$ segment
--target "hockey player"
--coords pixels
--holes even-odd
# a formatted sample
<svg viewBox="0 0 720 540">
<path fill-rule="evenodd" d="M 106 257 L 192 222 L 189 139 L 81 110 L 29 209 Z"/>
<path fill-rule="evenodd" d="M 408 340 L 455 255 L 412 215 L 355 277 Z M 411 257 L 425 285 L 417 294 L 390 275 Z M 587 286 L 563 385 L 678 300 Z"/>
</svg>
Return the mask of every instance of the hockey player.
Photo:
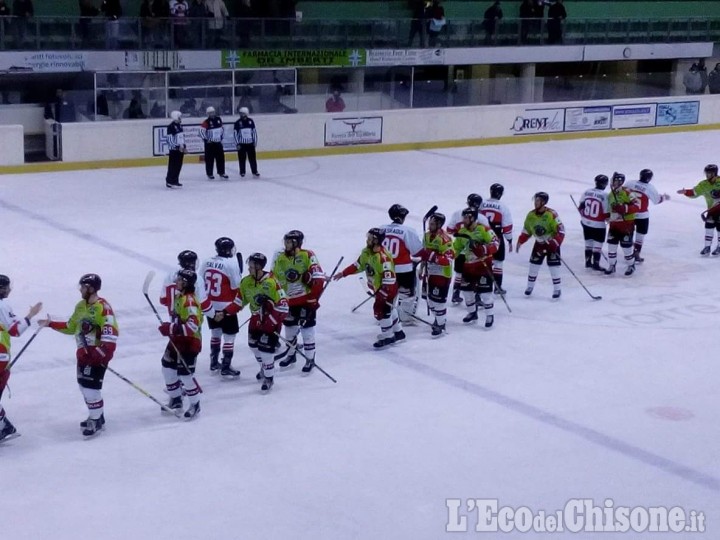
<svg viewBox="0 0 720 540">
<path fill-rule="evenodd" d="M 302 371 L 307 374 L 314 367 L 315 347 L 315 331 L 317 310 L 319 306 L 318 301 L 325 282 L 323 271 L 314 252 L 303 248 L 304 234 L 298 230 L 292 230 L 284 235 L 284 249 L 276 253 L 272 266 L 272 273 L 288 296 L 289 314 L 283 321 L 285 328 L 285 337 L 290 344 L 284 354 L 288 356 L 279 362 L 280 367 L 288 367 L 296 362 L 296 354 L 298 334 L 302 333 L 303 351 L 307 359 Z"/>
<path fill-rule="evenodd" d="M 239 330 L 239 326 L 237 313 L 240 308 L 238 296 L 238 289 L 241 278 L 240 263 L 236 257 L 235 244 L 233 240 L 227 237 L 220 237 L 215 242 L 216 255 L 203 262 L 200 269 L 204 281 L 206 298 L 212 306 L 208 308 L 212 316 L 208 315 L 208 325 L 211 331 L 210 352 L 210 371 L 216 373 L 219 368 L 222 376 L 234 378 L 240 376 L 240 371 L 233 368 L 231 364 L 234 352 L 234 342 Z M 222 364 L 218 363 L 222 343 Z"/>
<path fill-rule="evenodd" d="M 581 217 L 581 221 L 585 243 L 585 267 L 598 271 L 606 271 L 600 264 L 602 249 L 606 236 L 606 221 L 609 217 L 608 194 L 604 191 L 609 183 L 608 176 L 600 174 L 594 178 L 595 187 L 587 190 L 583 193 L 578 207 Z"/>
<path fill-rule="evenodd" d="M 474 208 L 468 208 L 463 211 L 463 226 L 456 232 L 453 247 L 456 256 L 463 256 L 464 260 L 462 272 L 462 281 L 460 286 L 468 313 L 463 319 L 463 323 L 471 323 L 478 320 L 478 301 L 485 309 L 485 328 L 492 327 L 494 320 L 492 257 L 498 250 L 500 241 L 490 227 L 478 223 L 478 210 Z"/>
<path fill-rule="evenodd" d="M 78 302 L 72 315 L 67 321 L 40 320 L 39 324 L 46 326 L 65 334 L 74 335 L 76 340 L 77 380 L 89 411 L 89 418 L 80 424 L 86 437 L 92 437 L 105 427 L 104 404 L 101 392 L 106 369 L 115 352 L 118 336 L 118 325 L 112 308 L 106 300 L 98 295 L 102 284 L 100 276 L 90 273 L 80 277 L 79 286 L 82 299 Z"/>
<path fill-rule="evenodd" d="M 447 232 L 452 235 L 458 232 L 463 225 L 463 220 L 462 213 L 465 208 L 472 208 L 479 209 L 483 201 L 482 196 L 476 193 L 472 193 L 468 195 L 466 202 L 466 207 L 455 211 L 451 216 L 449 224 L 447 228 Z M 454 266 L 455 276 L 453 287 L 452 304 L 460 304 L 462 301 L 461 295 L 462 267 L 465 259 L 460 255 L 455 258 Z M 489 226 L 489 222 L 485 216 L 479 213 L 477 221 L 480 225 Z"/>
<path fill-rule="evenodd" d="M 480 204 L 479 209 L 480 213 L 486 217 L 491 228 L 499 240 L 499 249 L 493 256 L 492 260 L 496 294 L 505 293 L 504 289 L 502 289 L 503 277 L 503 265 L 505 258 L 505 240 L 507 243 L 509 253 L 513 251 L 513 223 L 511 214 L 509 208 L 503 203 L 500 200 L 504 192 L 504 186 L 498 183 L 494 183 L 490 188 L 490 199 L 484 201 Z"/>
<path fill-rule="evenodd" d="M 444 214 L 435 211 L 428 220 L 428 230 L 423 237 L 423 248 L 419 254 L 424 266 L 424 274 L 427 280 L 427 300 L 428 306 L 434 317 L 431 333 L 434 337 L 440 336 L 445 329 L 447 308 L 446 304 L 452 277 L 454 254 L 452 246 L 452 238 L 442 229 L 446 219 Z"/>
<path fill-rule="evenodd" d="M 720 182 L 718 176 L 718 165 L 712 164 L 708 164 L 704 170 L 706 178 L 691 189 L 681 189 L 676 192 L 691 198 L 704 197 L 707 205 L 707 210 L 701 214 L 705 224 L 705 244 L 700 254 L 703 256 L 709 256 L 713 238 L 713 229 L 717 230 L 718 242 L 715 249 L 712 253 L 713 256 L 720 255 Z"/>
<path fill-rule="evenodd" d="M 17 337 L 30 327 L 31 319 L 41 311 L 42 303 L 35 303 L 24 318 L 18 318 L 11 307 L 6 301 L 11 291 L 11 282 L 8 276 L 0 274 L 0 400 L 10 377 L 10 372 L 8 368 L 11 358 L 10 352 L 11 346 L 11 338 Z M 0 442 L 19 436 L 16 429 L 7 417 L 1 402 L 0 403 Z"/>
<path fill-rule="evenodd" d="M 185 269 L 197 271 L 197 254 L 191 250 L 184 250 L 178 254 L 178 259 L 179 269 L 167 274 L 163 283 L 160 299 L 160 304 L 166 306 L 168 310 L 168 314 L 173 318 L 174 312 L 175 284 L 179 270 Z M 208 313 L 212 309 L 212 304 L 205 296 L 204 286 L 196 287 L 195 295 L 197 295 L 202 309 L 204 313 Z"/>
<path fill-rule="evenodd" d="M 181 188 L 182 184 L 179 181 L 179 175 L 182 168 L 184 156 L 186 152 L 185 137 L 181 123 L 182 121 L 182 113 L 176 110 L 170 113 L 171 122 L 166 129 L 166 140 L 169 151 L 169 156 L 167 173 L 166 178 L 166 187 L 171 188 Z"/>
<path fill-rule="evenodd" d="M 627 265 L 625 275 L 630 276 L 635 272 L 635 256 L 633 250 L 633 238 L 635 213 L 639 211 L 640 205 L 637 195 L 624 188 L 625 174 L 614 172 L 611 182 L 611 191 L 608 197 L 608 204 L 610 208 L 608 243 L 608 259 L 609 265 L 605 273 L 610 275 L 615 273 L 617 257 L 617 249 L 618 243 L 622 247 Z"/>
<path fill-rule="evenodd" d="M 273 385 L 275 354 L 278 348 L 281 325 L 289 311 L 287 297 L 281 286 L 273 275 L 269 272 L 263 271 L 268 261 L 263 253 L 254 253 L 247 258 L 248 275 L 242 278 L 240 285 L 240 307 L 250 306 L 251 316 L 248 331 L 248 344 L 261 368 L 255 378 L 262 381 L 261 391 L 268 391 Z"/>
<path fill-rule="evenodd" d="M 197 357 L 202 347 L 202 324 L 203 316 L 198 298 L 195 294 L 197 275 L 193 269 L 182 269 L 177 272 L 172 312 L 172 321 L 161 323 L 157 330 L 169 339 L 161 361 L 163 375 L 169 400 L 167 407 L 174 410 L 179 410 L 183 408 L 182 396 L 183 390 L 190 404 L 183 417 L 189 420 L 195 418 L 200 411 L 200 389 L 193 376 L 196 367 Z"/>
<path fill-rule="evenodd" d="M 644 240 L 649 230 L 649 201 L 655 204 L 659 204 L 671 198 L 668 194 L 659 194 L 653 185 L 649 184 L 653 177 L 653 171 L 649 169 L 644 169 L 640 171 L 639 180 L 627 182 L 626 187 L 631 193 L 635 193 L 638 198 L 640 208 L 636 215 L 635 222 L 634 257 L 636 263 L 641 263 L 645 261 L 640 255 Z"/>
<path fill-rule="evenodd" d="M 417 276 L 412 258 L 421 250 L 423 245 L 416 231 L 412 228 L 404 224 L 405 219 L 409 212 L 407 208 L 399 204 L 394 204 L 387 210 L 392 223 L 383 227 L 385 234 L 383 245 L 390 253 L 393 259 L 398 287 L 398 312 L 400 320 L 403 324 L 407 324 L 415 314 L 417 306 Z"/>
<path fill-rule="evenodd" d="M 249 112 L 248 108 L 244 107 L 239 109 L 240 116 L 234 125 L 234 135 L 238 156 L 240 172 L 241 177 L 244 177 L 246 173 L 246 159 L 249 161 L 252 174 L 256 177 L 260 176 L 257 166 L 256 153 L 256 149 L 258 138 L 254 120 L 248 116 Z"/>
<path fill-rule="evenodd" d="M 560 256 L 560 247 L 565 237 L 565 229 L 556 211 L 546 206 L 549 200 L 549 195 L 545 192 L 537 192 L 534 196 L 534 209 L 529 212 L 524 222 L 523 230 L 518 239 L 516 252 L 519 252 L 520 246 L 534 236 L 535 240 L 531 253 L 527 287 L 524 293 L 527 297 L 531 295 L 541 266 L 546 257 L 553 284 L 553 291 L 552 298 L 557 299 L 561 297 Z"/>
<path fill-rule="evenodd" d="M 394 303 L 398 293 L 398 286 L 393 262 L 391 254 L 383 245 L 385 234 L 382 228 L 371 228 L 367 234 L 366 246 L 361 252 L 357 260 L 333 277 L 334 282 L 338 280 L 361 271 L 365 271 L 368 284 L 372 289 L 375 300 L 373 308 L 375 319 L 379 321 L 381 332 L 373 345 L 376 349 L 380 349 L 406 338 Z"/>
<path fill-rule="evenodd" d="M 224 179 L 228 179 L 228 175 L 225 172 L 225 158 L 223 145 L 224 131 L 222 119 L 216 115 L 215 108 L 211 106 L 206 109 L 207 117 L 201 124 L 199 133 L 204 142 L 204 154 L 206 173 L 209 180 L 214 180 L 214 165 L 217 161 L 217 171 L 219 176 Z"/>
</svg>

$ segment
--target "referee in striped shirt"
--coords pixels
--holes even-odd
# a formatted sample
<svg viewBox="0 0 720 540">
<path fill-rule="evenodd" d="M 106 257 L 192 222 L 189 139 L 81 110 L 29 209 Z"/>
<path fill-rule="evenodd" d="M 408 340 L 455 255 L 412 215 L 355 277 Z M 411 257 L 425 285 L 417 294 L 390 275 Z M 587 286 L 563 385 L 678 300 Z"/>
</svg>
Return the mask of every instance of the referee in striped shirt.
<svg viewBox="0 0 720 540">
<path fill-rule="evenodd" d="M 257 137 L 257 133 L 254 121 L 248 116 L 249 112 L 248 108 L 242 107 L 240 110 L 240 118 L 234 123 L 234 135 L 237 148 L 240 172 L 240 177 L 245 177 L 246 173 L 246 157 L 249 162 L 252 174 L 256 177 L 260 176 L 257 166 L 256 153 Z"/>
</svg>

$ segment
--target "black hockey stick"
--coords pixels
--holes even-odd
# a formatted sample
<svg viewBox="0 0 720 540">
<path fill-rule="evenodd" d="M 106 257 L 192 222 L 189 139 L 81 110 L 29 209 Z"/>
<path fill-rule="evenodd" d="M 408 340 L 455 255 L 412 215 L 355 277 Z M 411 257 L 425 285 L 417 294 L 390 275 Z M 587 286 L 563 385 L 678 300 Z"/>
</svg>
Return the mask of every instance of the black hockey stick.
<svg viewBox="0 0 720 540">
<path fill-rule="evenodd" d="M 344 259 L 344 256 L 341 256 L 329 277 L 328 276 L 327 280 L 320 293 L 320 297 L 324 293 L 329 284 L 336 273 L 340 265 Z"/>
<path fill-rule="evenodd" d="M 598 296 L 592 294 L 579 278 L 571 268 L 570 268 L 562 257 L 558 256 L 561 262 L 578 282 L 588 295 L 594 300 L 601 300 L 603 296 L 596 295 Z"/>
<path fill-rule="evenodd" d="M 143 285 L 143 293 L 147 301 L 159 322 L 162 325 L 164 322 L 151 299 L 150 298 L 148 293 L 150 284 L 155 274 L 155 272 L 151 270 L 147 275 Z M 186 361 L 178 348 L 170 338 L 169 341 L 175 351 L 180 362 L 188 373 L 192 373 Z M 192 377 L 194 382 L 201 393 L 203 393 L 202 388 L 193 373 Z"/>
<path fill-rule="evenodd" d="M 374 294 L 369 291 L 365 291 L 368 295 L 368 297 L 360 303 L 355 306 L 351 310 L 352 313 L 356 312 L 358 309 L 369 301 L 375 298 L 375 294 Z"/>
<path fill-rule="evenodd" d="M 237 252 L 236 254 L 236 258 L 238 262 L 239 266 L 240 275 L 242 275 L 244 269 L 244 265 L 242 253 L 241 252 Z"/>
<path fill-rule="evenodd" d="M 498 291 L 498 293 L 506 307 L 509 313 L 513 313 L 505 297 L 503 290 L 498 284 L 496 280 L 492 271 L 492 266 L 488 267 L 486 262 L 482 261 L 482 263 L 485 267 L 487 273 L 488 271 L 495 291 Z"/>
<path fill-rule="evenodd" d="M 337 380 L 335 379 L 324 370 L 313 360 L 312 360 L 302 352 L 299 348 L 295 347 L 295 351 L 303 357 L 308 362 L 309 362 L 322 373 L 334 383 L 337 383 Z M 274 334 L 290 348 L 292 347 L 291 342 L 285 338 L 278 332 L 274 332 Z"/>
<path fill-rule="evenodd" d="M 39 326 L 28 340 L 23 346 L 12 361 L 8 364 L 6 366 L 3 371 L 0 371 L 1 374 L 4 371 L 10 371 L 11 369 L 19 359 L 23 353 L 28 347 L 30 344 L 44 327 L 45 326 Z"/>
</svg>

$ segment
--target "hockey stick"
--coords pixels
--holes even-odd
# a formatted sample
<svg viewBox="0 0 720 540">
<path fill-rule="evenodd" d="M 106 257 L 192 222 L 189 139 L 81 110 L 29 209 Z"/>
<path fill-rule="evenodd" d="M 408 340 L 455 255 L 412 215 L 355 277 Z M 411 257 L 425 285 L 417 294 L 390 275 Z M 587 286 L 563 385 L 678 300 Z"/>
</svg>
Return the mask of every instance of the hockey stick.
<svg viewBox="0 0 720 540">
<path fill-rule="evenodd" d="M 423 230 L 423 243 L 424 243 L 426 231 L 426 224 L 428 219 L 437 211 L 438 207 L 437 205 L 433 205 L 426 213 L 423 218 L 422 224 Z M 428 285 L 427 280 L 427 265 L 422 272 L 422 291 L 425 291 L 426 295 L 426 303 L 427 315 L 430 316 L 430 307 L 427 301 L 427 289 Z"/>
<path fill-rule="evenodd" d="M 572 269 L 570 268 L 562 257 L 558 256 L 561 262 L 578 282 L 588 295 L 594 300 L 601 300 L 602 296 L 597 295 L 597 296 L 593 295 L 578 277 Z"/>
<path fill-rule="evenodd" d="M 324 370 L 313 360 L 312 360 L 302 352 L 299 348 L 295 348 L 295 351 L 303 357 L 308 362 L 309 362 L 334 383 L 337 383 L 337 380 L 335 379 Z M 288 348 L 292 348 L 291 342 L 285 338 L 278 332 L 274 332 L 274 335 L 284 342 Z"/>
<path fill-rule="evenodd" d="M 239 267 L 240 275 L 242 275 L 244 268 L 243 257 L 241 252 L 237 252 L 236 254 L 236 258 L 238 262 Z"/>
<path fill-rule="evenodd" d="M 365 292 L 368 294 L 368 297 L 360 303 L 353 307 L 351 311 L 353 313 L 357 311 L 358 309 L 369 301 L 375 298 L 375 294 L 371 293 L 368 291 Z"/>
<path fill-rule="evenodd" d="M 162 325 L 164 322 L 151 299 L 150 298 L 148 293 L 150 284 L 155 274 L 155 272 L 151 270 L 146 277 L 143 286 L 143 293 L 147 301 L 159 322 Z M 169 337 L 169 341 L 176 353 L 179 360 L 185 369 L 189 374 L 192 373 L 186 361 L 178 348 L 173 341 Z M 192 378 L 198 389 L 202 394 L 203 392 L 202 388 L 193 373 Z"/>
<path fill-rule="evenodd" d="M 20 357 L 30 344 L 44 327 L 45 326 L 39 326 L 28 340 L 23 346 L 12 361 L 8 364 L 6 366 L 3 371 L 0 371 L 1 374 L 4 371 L 10 371 L 11 369 L 19 359 Z"/>
<path fill-rule="evenodd" d="M 485 270 L 489 273 L 491 280 L 493 284 L 493 289 L 497 291 L 502 291 L 502 288 L 498 285 L 496 280 L 492 271 L 492 267 L 488 267 L 486 262 L 482 261 L 482 263 L 485 267 Z M 513 313 L 505 297 L 505 292 L 498 292 L 498 293 L 506 307 L 509 313 Z"/>
<path fill-rule="evenodd" d="M 573 203 L 573 204 L 580 215 L 582 217 L 583 217 L 582 213 L 574 198 L 572 194 L 569 194 L 570 197 Z M 600 253 L 605 261 L 605 262 L 609 262 L 608 258 L 602 250 L 602 247 Z"/>
<path fill-rule="evenodd" d="M 344 256 L 341 256 L 329 277 L 328 277 L 326 282 L 321 291 L 319 297 L 324 293 L 329 284 L 336 273 L 340 265 L 344 259 Z"/>
</svg>

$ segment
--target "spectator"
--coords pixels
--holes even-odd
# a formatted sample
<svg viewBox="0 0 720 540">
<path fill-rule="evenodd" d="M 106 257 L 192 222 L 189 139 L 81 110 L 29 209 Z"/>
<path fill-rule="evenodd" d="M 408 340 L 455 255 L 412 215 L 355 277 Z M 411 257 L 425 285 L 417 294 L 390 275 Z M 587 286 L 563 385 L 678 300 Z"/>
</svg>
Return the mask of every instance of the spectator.
<svg viewBox="0 0 720 540">
<path fill-rule="evenodd" d="M 154 30 L 152 34 L 153 43 L 155 48 L 165 48 L 169 43 L 168 34 L 170 26 L 170 10 L 168 0 L 152 0 L 151 9 L 152 16 L 157 20 L 154 23 Z"/>
<path fill-rule="evenodd" d="M 429 5 L 425 0 L 412 0 L 412 17 L 410 25 L 410 32 L 409 36 L 408 47 L 411 49 L 415 35 L 419 35 L 419 44 L 420 48 L 426 47 L 426 38 L 427 12 Z"/>
<path fill-rule="evenodd" d="M 205 43 L 203 40 L 204 35 L 203 28 L 204 21 L 208 16 L 208 10 L 204 0 L 191 0 L 191 1 L 187 15 L 191 19 L 190 26 L 190 32 L 187 40 L 195 47 L 205 48 Z"/>
<path fill-rule="evenodd" d="M 428 26 L 429 46 L 434 47 L 438 46 L 438 39 L 440 34 L 446 23 L 444 8 L 440 4 L 440 0 L 433 0 L 432 4 L 428 10 L 429 17 Z"/>
<path fill-rule="evenodd" d="M 326 112 L 333 113 L 340 113 L 344 111 L 346 107 L 345 103 L 341 96 L 341 92 L 339 88 L 334 88 L 332 95 L 326 102 Z"/>
<path fill-rule="evenodd" d="M 106 31 L 106 49 L 115 49 L 118 47 L 119 29 L 119 19 L 122 15 L 122 8 L 120 4 L 120 0 L 103 0 L 101 6 L 101 10 L 107 19 L 105 27 Z"/>
<path fill-rule="evenodd" d="M 519 8 L 520 28 L 520 41 L 523 45 L 528 43 L 528 37 L 532 27 L 536 11 L 536 5 L 534 0 L 523 0 Z"/>
<path fill-rule="evenodd" d="M 14 0 L 13 5 L 12 13 L 15 18 L 16 34 L 19 48 L 25 40 L 27 32 L 28 19 L 34 17 L 34 8 L 32 0 Z"/>
<path fill-rule="evenodd" d="M 143 111 L 140 100 L 134 96 L 129 105 L 127 112 L 127 119 L 142 119 L 147 118 Z"/>
<path fill-rule="evenodd" d="M 152 0 L 142 0 L 139 13 L 139 17 L 141 18 L 141 23 L 142 35 L 144 40 L 143 44 L 151 48 L 154 46 L 155 36 L 156 21 L 154 20 L 155 16 L 153 9 L 153 4 Z"/>
<path fill-rule="evenodd" d="M 53 119 L 57 122 L 61 123 L 66 122 L 75 122 L 76 120 L 75 106 L 64 94 L 63 89 L 56 89 L 56 98 L 45 106 L 44 117 L 46 119 Z"/>
<path fill-rule="evenodd" d="M 693 63 L 690 69 L 685 75 L 683 79 L 683 84 L 685 85 L 687 94 L 703 94 L 705 90 L 707 78 L 703 78 L 701 67 L 698 63 Z"/>
<path fill-rule="evenodd" d="M 208 24 L 208 26 L 210 33 L 210 47 L 217 47 L 221 42 L 225 19 L 229 16 L 229 13 L 224 0 L 207 0 L 207 4 L 208 14 L 211 18 Z"/>
<path fill-rule="evenodd" d="M 239 114 L 241 109 L 247 109 L 249 114 L 253 114 L 254 108 L 252 104 L 252 101 L 249 94 L 245 92 L 241 97 L 239 101 L 237 109 L 237 113 Z"/>
<path fill-rule="evenodd" d="M 180 109 L 180 112 L 185 116 L 197 116 L 197 104 L 195 98 L 188 98 L 183 104 Z"/>
<path fill-rule="evenodd" d="M 240 0 L 237 17 L 240 19 L 247 19 L 241 22 L 237 25 L 237 30 L 239 37 L 239 48 L 248 48 L 250 44 L 250 27 L 252 23 L 251 19 L 255 17 L 256 15 L 250 0 Z"/>
<path fill-rule="evenodd" d="M 563 44 L 563 25 L 564 21 L 567 17 L 567 13 L 563 4 L 563 0 L 555 0 L 553 4 L 551 4 L 548 10 L 547 19 L 548 37 L 547 44 Z"/>
<path fill-rule="evenodd" d="M 227 95 L 223 97 L 220 107 L 220 115 L 231 115 L 233 114 L 231 97 Z"/>
<path fill-rule="evenodd" d="M 155 101 L 150 111 L 150 117 L 153 118 L 164 118 L 165 116 L 165 110 L 164 106 L 160 105 L 158 101 Z"/>
<path fill-rule="evenodd" d="M 485 45 L 489 45 L 493 43 L 495 34 L 496 34 L 498 21 L 503 18 L 503 12 L 500 6 L 500 0 L 496 0 L 484 13 L 485 43 Z"/>
<path fill-rule="evenodd" d="M 188 39 L 186 27 L 188 23 L 187 19 L 189 15 L 189 10 L 190 8 L 186 0 L 170 0 L 170 16 L 172 20 L 172 30 L 174 34 L 174 42 L 175 46 L 180 48 L 188 46 L 189 39 Z"/>
<path fill-rule="evenodd" d="M 720 63 L 717 63 L 714 69 L 709 73 L 708 78 L 708 82 L 709 92 L 712 94 L 720 94 Z"/>
<path fill-rule="evenodd" d="M 79 27 L 79 33 L 83 44 L 87 45 L 91 39 L 91 18 L 98 16 L 100 13 L 99 9 L 94 6 L 91 0 L 79 0 L 79 10 L 80 14 Z"/>
<path fill-rule="evenodd" d="M 109 111 L 109 106 L 106 93 L 105 91 L 101 91 L 98 95 L 96 99 L 96 105 L 95 103 L 96 111 L 95 116 L 103 116 L 107 117 L 110 116 Z"/>
</svg>

